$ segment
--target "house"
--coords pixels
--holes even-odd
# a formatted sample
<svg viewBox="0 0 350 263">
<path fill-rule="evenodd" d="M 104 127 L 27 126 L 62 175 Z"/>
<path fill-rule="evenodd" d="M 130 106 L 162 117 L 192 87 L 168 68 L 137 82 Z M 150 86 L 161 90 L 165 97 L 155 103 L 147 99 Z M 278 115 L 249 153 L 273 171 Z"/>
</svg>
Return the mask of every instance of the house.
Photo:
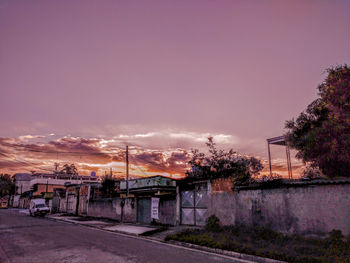
<svg viewBox="0 0 350 263">
<path fill-rule="evenodd" d="M 164 224 L 175 225 L 176 221 L 176 181 L 177 180 L 160 175 L 151 177 L 135 179 L 127 181 L 120 181 L 120 196 L 127 200 L 131 198 L 136 210 L 136 221 L 140 223 L 150 223 L 153 221 Z"/>
</svg>

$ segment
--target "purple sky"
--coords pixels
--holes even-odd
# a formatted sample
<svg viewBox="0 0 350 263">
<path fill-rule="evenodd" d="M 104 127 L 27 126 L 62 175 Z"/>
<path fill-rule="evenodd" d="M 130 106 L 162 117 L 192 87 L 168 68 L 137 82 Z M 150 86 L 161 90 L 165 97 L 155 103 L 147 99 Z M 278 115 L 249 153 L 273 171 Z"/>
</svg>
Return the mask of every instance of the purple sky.
<svg viewBox="0 0 350 263">
<path fill-rule="evenodd" d="M 17 138 L 24 135 L 40 135 L 46 137 L 33 140 L 28 137 L 21 141 L 29 144 L 44 143 L 64 137 L 99 138 L 105 140 L 115 139 L 114 144 L 134 143 L 148 149 L 166 150 L 187 149 L 201 145 L 208 134 L 215 135 L 220 146 L 233 148 L 242 152 L 267 159 L 266 138 L 282 135 L 285 120 L 297 116 L 317 95 L 317 86 L 325 77 L 325 68 L 350 62 L 350 1 L 177 1 L 69 1 L 17 1 L 1 0 L 0 8 L 0 138 Z M 284 157 L 279 150 L 274 157 L 278 163 Z"/>
</svg>

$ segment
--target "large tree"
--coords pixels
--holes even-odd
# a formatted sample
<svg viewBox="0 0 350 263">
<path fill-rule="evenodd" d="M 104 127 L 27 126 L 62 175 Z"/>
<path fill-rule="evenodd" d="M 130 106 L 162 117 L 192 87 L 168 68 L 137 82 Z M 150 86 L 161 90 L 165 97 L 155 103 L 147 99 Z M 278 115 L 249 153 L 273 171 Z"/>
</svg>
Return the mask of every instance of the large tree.
<svg viewBox="0 0 350 263">
<path fill-rule="evenodd" d="M 15 193 L 15 184 L 10 175 L 6 174 L 0 174 L 0 197 L 2 197 L 8 195 L 14 195 Z"/>
<path fill-rule="evenodd" d="M 350 68 L 346 65 L 333 68 L 327 70 L 328 75 L 323 83 L 318 86 L 319 97 L 309 105 L 305 111 L 295 120 L 294 119 L 287 121 L 285 126 L 287 130 L 286 136 L 287 140 L 292 147 L 298 150 L 297 157 L 312 166 L 319 167 L 322 172 L 329 177 L 346 176 L 350 176 Z"/>
<path fill-rule="evenodd" d="M 117 181 L 113 178 L 111 177 L 105 176 L 101 184 L 101 186 L 100 190 L 103 197 L 111 197 L 115 196 L 116 192 Z"/>
<path fill-rule="evenodd" d="M 245 184 L 250 182 L 253 176 L 257 175 L 263 168 L 263 166 L 260 161 L 254 157 L 243 156 L 231 149 L 227 151 L 217 149 L 212 137 L 209 137 L 206 144 L 210 154 L 201 153 L 198 149 L 192 150 L 192 157 L 189 162 L 192 168 L 192 170 L 186 173 L 189 176 L 200 178 L 212 179 L 215 178 L 233 178 L 236 185 L 237 184 Z"/>
</svg>

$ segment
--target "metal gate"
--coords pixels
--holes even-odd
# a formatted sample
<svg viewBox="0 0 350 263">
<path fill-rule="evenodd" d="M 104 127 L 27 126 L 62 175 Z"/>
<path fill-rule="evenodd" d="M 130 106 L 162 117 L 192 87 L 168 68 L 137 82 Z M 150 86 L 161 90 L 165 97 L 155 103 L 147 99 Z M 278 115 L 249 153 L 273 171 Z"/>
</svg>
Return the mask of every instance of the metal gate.
<svg viewBox="0 0 350 263">
<path fill-rule="evenodd" d="M 71 214 L 75 213 L 74 200 L 75 202 L 75 195 L 73 194 L 68 194 L 67 201 L 67 213 L 71 213 Z"/>
<path fill-rule="evenodd" d="M 151 223 L 151 200 L 152 199 L 148 198 L 137 199 L 137 221 L 141 223 L 147 223 L 147 224 Z"/>
<path fill-rule="evenodd" d="M 208 216 L 207 213 L 207 200 L 208 202 L 206 185 L 196 185 L 194 190 L 186 191 L 181 191 L 181 223 L 187 225 L 205 225 L 206 220 Z"/>
</svg>

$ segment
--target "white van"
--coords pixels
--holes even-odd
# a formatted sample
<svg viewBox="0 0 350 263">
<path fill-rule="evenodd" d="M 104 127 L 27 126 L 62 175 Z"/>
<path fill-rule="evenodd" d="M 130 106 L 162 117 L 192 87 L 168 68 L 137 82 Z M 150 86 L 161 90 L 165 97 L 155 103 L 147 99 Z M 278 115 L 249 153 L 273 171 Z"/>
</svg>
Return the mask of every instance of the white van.
<svg viewBox="0 0 350 263">
<path fill-rule="evenodd" d="M 43 216 L 50 212 L 50 210 L 47 206 L 45 202 L 45 199 L 33 199 L 30 201 L 29 212 L 32 217 L 38 215 Z"/>
</svg>

